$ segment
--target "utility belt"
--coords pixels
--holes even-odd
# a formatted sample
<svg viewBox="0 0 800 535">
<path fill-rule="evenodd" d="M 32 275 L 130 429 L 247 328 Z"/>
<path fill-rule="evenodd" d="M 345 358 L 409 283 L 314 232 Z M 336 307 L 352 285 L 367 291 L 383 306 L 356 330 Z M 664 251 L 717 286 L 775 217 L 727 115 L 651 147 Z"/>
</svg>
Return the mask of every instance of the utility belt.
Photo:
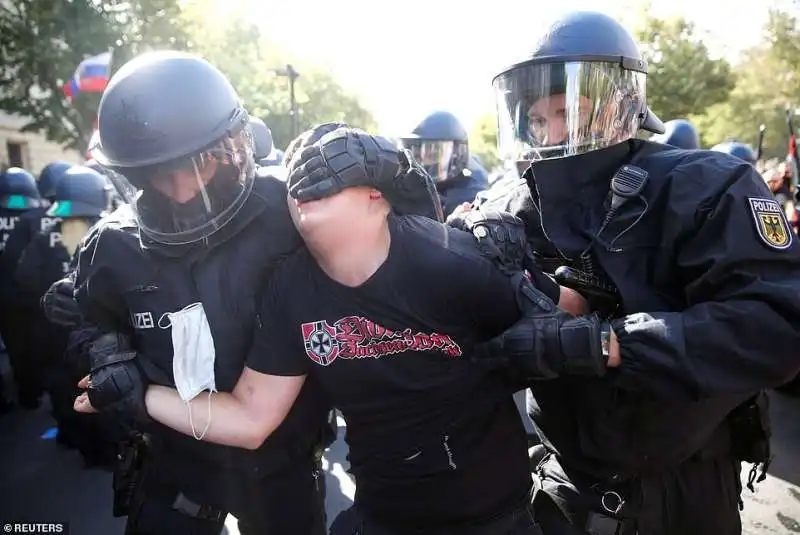
<svg viewBox="0 0 800 535">
<path fill-rule="evenodd" d="M 133 433 L 118 445 L 117 463 L 113 475 L 113 516 L 118 517 L 127 516 L 131 517 L 130 524 L 135 524 L 137 515 L 146 497 L 158 497 L 177 511 L 188 516 L 213 522 L 221 521 L 228 513 L 223 510 L 212 506 L 197 504 L 175 487 L 152 483 L 153 470 L 157 468 L 152 457 L 152 444 L 149 436 L 139 433 Z"/>
</svg>

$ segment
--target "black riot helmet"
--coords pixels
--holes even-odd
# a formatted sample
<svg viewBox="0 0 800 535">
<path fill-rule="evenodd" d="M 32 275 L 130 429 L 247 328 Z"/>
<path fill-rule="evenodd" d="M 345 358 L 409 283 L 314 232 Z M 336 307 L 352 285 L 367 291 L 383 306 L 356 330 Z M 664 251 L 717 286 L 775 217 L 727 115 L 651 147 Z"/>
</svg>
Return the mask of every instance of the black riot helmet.
<svg viewBox="0 0 800 535">
<path fill-rule="evenodd" d="M 468 166 L 469 162 L 468 135 L 461 123 L 453 114 L 443 111 L 438 111 L 431 114 L 415 127 L 411 133 L 399 138 L 400 146 L 410 150 L 417 161 L 421 163 L 435 181 L 440 182 L 460 176 Z"/>
<path fill-rule="evenodd" d="M 53 201 L 55 194 L 55 190 L 60 179 L 63 175 L 73 164 L 63 161 L 55 161 L 46 165 L 39 174 L 39 178 L 37 184 L 41 197 L 48 201 Z"/>
<path fill-rule="evenodd" d="M 269 156 L 273 149 L 273 140 L 271 131 L 264 121 L 255 117 L 250 117 L 249 126 L 253 140 L 254 152 L 254 157 L 256 161 L 260 160 Z"/>
<path fill-rule="evenodd" d="M 648 108 L 646 102 L 646 86 L 647 64 L 630 34 L 614 19 L 604 14 L 593 12 L 573 12 L 552 23 L 525 58 L 498 74 L 493 81 L 498 113 L 498 143 L 502 158 L 509 161 L 527 161 L 576 155 L 604 148 L 632 138 L 640 128 L 656 133 L 663 133 L 663 124 Z"/>
<path fill-rule="evenodd" d="M 0 208 L 17 211 L 23 211 L 39 207 L 41 204 L 40 195 L 35 178 L 27 170 L 17 167 L 10 167 L 0 174 Z"/>
<path fill-rule="evenodd" d="M 218 69 L 200 57 L 185 53 L 168 51 L 143 54 L 124 65 L 112 77 L 101 99 L 98 114 L 98 138 L 90 150 L 92 157 L 101 165 L 114 171 L 108 175 L 134 212 L 142 232 L 155 242 L 170 245 L 186 244 L 206 239 L 234 218 L 252 190 L 255 169 L 252 136 L 248 127 L 249 118 L 230 82 Z"/>
<path fill-rule="evenodd" d="M 99 218 L 108 213 L 110 202 L 110 188 L 105 177 L 91 168 L 82 166 L 74 166 L 65 172 L 56 189 L 55 201 L 47 211 L 47 215 L 52 217 L 67 218 L 83 217 L 90 218 Z"/>
</svg>

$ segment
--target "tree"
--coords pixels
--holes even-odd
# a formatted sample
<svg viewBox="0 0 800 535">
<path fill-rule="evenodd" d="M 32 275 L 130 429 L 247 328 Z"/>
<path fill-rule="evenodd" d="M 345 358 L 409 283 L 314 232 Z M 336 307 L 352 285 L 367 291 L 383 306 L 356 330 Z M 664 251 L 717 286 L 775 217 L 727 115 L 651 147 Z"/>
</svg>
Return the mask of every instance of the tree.
<svg viewBox="0 0 800 535">
<path fill-rule="evenodd" d="M 153 49 L 189 50 L 203 56 L 229 77 L 251 114 L 265 120 L 272 130 L 277 146 L 285 147 L 292 138 L 288 82 L 273 71 L 291 61 L 301 73 L 296 89 L 302 130 L 316 123 L 334 120 L 344 121 L 368 130 L 375 130 L 376 124 L 370 112 L 361 106 L 357 97 L 340 86 L 329 73 L 297 61 L 261 35 L 256 26 L 241 16 L 220 14 L 211 0 L 197 0 L 187 3 L 175 0 L 0 0 L 0 47 L 4 60 L 0 67 L 0 110 L 30 118 L 23 131 L 42 131 L 50 139 L 70 148 L 85 150 L 96 117 L 99 95 L 81 93 L 70 103 L 63 97 L 62 86 L 86 56 L 113 50 L 113 71 L 137 54 Z"/>
<path fill-rule="evenodd" d="M 708 50 L 693 24 L 684 18 L 659 19 L 645 14 L 634 34 L 640 45 L 643 57 L 647 60 L 649 68 L 647 79 L 647 101 L 651 109 L 663 120 L 678 119 L 705 112 L 709 107 L 726 100 L 735 83 L 735 79 L 730 66 L 724 59 L 710 59 Z"/>
<path fill-rule="evenodd" d="M 800 25 L 796 16 L 786 11 L 772 10 L 765 28 L 762 42 L 744 53 L 741 61 L 735 70 L 737 83 L 728 100 L 718 104 L 693 118 L 701 132 L 705 146 L 709 146 L 723 141 L 728 138 L 734 138 L 755 145 L 759 125 L 764 123 L 767 127 L 764 143 L 763 158 L 782 157 L 786 155 L 788 136 L 785 120 L 787 106 L 800 107 Z"/>
<path fill-rule="evenodd" d="M 497 116 L 493 113 L 488 113 L 480 118 L 470 133 L 470 151 L 473 155 L 478 156 L 486 169 L 490 172 L 500 166 L 501 160 L 498 154 L 497 139 Z"/>
<path fill-rule="evenodd" d="M 70 104 L 63 95 L 62 86 L 85 57 L 113 50 L 114 66 L 118 67 L 131 57 L 151 47 L 184 48 L 187 44 L 187 37 L 183 27 L 177 0 L 140 0 L 136 2 L 121 0 L 10 0 L 0 2 L 0 49 L 4 55 L 0 67 L 0 109 L 30 119 L 22 131 L 41 131 L 50 139 L 70 148 L 83 150 L 89 141 L 100 95 L 79 93 Z"/>
<path fill-rule="evenodd" d="M 357 97 L 340 86 L 330 73 L 318 69 L 297 58 L 292 57 L 260 33 L 258 27 L 249 20 L 233 12 L 222 12 L 207 0 L 196 0 L 184 6 L 181 14 L 182 24 L 189 37 L 188 48 L 205 58 L 220 69 L 230 80 L 251 115 L 261 118 L 270 127 L 276 147 L 286 147 L 293 137 L 289 84 L 288 79 L 279 76 L 275 71 L 290 63 L 301 73 L 296 83 L 296 98 L 299 111 L 300 132 L 320 122 L 341 121 L 368 130 L 374 130 L 377 126 L 372 114 L 361 106 Z"/>
</svg>

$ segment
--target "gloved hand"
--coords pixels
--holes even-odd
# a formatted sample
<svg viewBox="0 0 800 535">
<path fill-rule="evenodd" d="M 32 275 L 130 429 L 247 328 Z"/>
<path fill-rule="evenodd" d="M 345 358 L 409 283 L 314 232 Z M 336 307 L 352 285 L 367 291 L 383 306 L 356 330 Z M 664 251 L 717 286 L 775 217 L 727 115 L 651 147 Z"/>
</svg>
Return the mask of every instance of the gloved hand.
<svg viewBox="0 0 800 535">
<path fill-rule="evenodd" d="M 47 319 L 54 324 L 69 327 L 76 327 L 82 322 L 82 316 L 78 304 L 74 298 L 74 284 L 72 278 L 69 276 L 52 284 L 40 301 L 40 305 Z"/>
<path fill-rule="evenodd" d="M 494 211 L 484 211 L 480 209 L 474 209 L 467 212 L 461 212 L 458 216 L 448 218 L 447 223 L 455 228 L 473 234 L 480 250 L 483 255 L 491 260 L 505 273 L 510 275 L 523 270 L 529 266 L 528 259 L 532 257 L 525 232 L 524 222 L 519 218 L 509 213 Z"/>
<path fill-rule="evenodd" d="M 433 181 L 423 168 L 416 163 L 408 151 L 397 149 L 392 142 L 385 138 L 371 135 L 359 130 L 350 128 L 341 128 L 324 136 L 316 142 L 297 151 L 288 164 L 289 176 L 288 183 L 291 196 L 300 201 L 312 201 L 331 196 L 348 187 L 367 186 L 379 190 L 397 213 L 422 215 L 440 221 L 444 221 L 440 200 Z"/>
<path fill-rule="evenodd" d="M 560 287 L 534 264 L 533 257 L 527 238 L 523 221 L 511 213 L 473 208 L 468 211 L 464 210 L 448 218 L 447 223 L 455 228 L 472 233 L 482 254 L 494 262 L 508 276 L 524 270 L 528 272 L 535 287 L 548 298 L 556 303 L 559 301 Z"/>
<path fill-rule="evenodd" d="M 91 344 L 89 351 L 91 369 L 86 396 L 92 407 L 98 411 L 110 411 L 137 422 L 147 422 L 148 418 L 144 398 L 147 387 L 147 380 L 136 362 L 136 352 L 132 350 L 128 336 L 116 333 L 108 333 L 101 336 Z"/>
<path fill-rule="evenodd" d="M 607 371 L 607 358 L 602 351 L 601 332 L 608 327 L 595 315 L 575 317 L 557 308 L 553 301 L 534 287 L 523 273 L 519 273 L 511 278 L 516 291 L 518 304 L 523 313 L 519 321 L 499 336 L 476 347 L 475 358 L 503 359 L 510 365 L 518 367 L 531 379 L 550 379 L 566 374 L 602 377 Z"/>
<path fill-rule="evenodd" d="M 331 122 L 329 123 L 323 123 L 316 125 L 302 133 L 290 142 L 284 154 L 283 164 L 288 167 L 289 163 L 298 151 L 317 142 L 323 136 L 340 128 L 348 128 L 347 123 Z"/>
</svg>

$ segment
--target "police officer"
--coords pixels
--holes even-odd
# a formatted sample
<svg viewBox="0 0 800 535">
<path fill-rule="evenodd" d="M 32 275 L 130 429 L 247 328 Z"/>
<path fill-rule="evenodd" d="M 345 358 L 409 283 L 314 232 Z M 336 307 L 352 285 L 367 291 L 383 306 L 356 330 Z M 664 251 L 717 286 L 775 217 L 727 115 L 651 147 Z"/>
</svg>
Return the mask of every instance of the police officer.
<svg viewBox="0 0 800 535">
<path fill-rule="evenodd" d="M 691 122 L 684 120 L 672 120 L 664 123 L 664 133 L 654 135 L 649 139 L 651 141 L 669 145 L 686 150 L 696 150 L 701 148 L 699 133 Z"/>
<path fill-rule="evenodd" d="M 736 141 L 728 141 L 718 144 L 711 148 L 712 151 L 725 153 L 745 161 L 752 165 L 756 165 L 756 158 L 754 150 L 747 144 Z"/>
<path fill-rule="evenodd" d="M 475 198 L 476 194 L 488 188 L 488 175 L 479 162 L 470 159 L 467 132 L 456 117 L 449 112 L 438 111 L 429 115 L 409 134 L 399 138 L 400 146 L 411 151 L 416 160 L 423 164 L 426 170 L 436 182 L 446 217 L 464 202 L 472 202 Z"/>
<path fill-rule="evenodd" d="M 529 411 L 548 451 L 535 473 L 538 482 L 537 517 L 545 533 L 739 534 L 740 461 L 767 461 L 764 422 L 759 421 L 758 391 L 783 383 L 800 369 L 800 302 L 800 249 L 781 210 L 751 165 L 717 151 L 683 151 L 634 137 L 640 128 L 659 134 L 664 129 L 645 103 L 647 67 L 629 33 L 616 20 L 599 13 L 575 12 L 556 22 L 545 32 L 528 59 L 504 71 L 494 79 L 500 117 L 499 144 L 502 154 L 518 161 L 524 181 L 512 191 L 486 201 L 480 210 L 505 209 L 523 218 L 536 259 L 560 282 L 585 293 L 595 313 L 585 317 L 585 345 L 565 344 L 559 320 L 533 313 L 485 349 L 487 353 L 521 363 L 579 347 L 600 360 L 595 367 L 566 367 L 530 384 Z"/>
<path fill-rule="evenodd" d="M 301 244 L 285 207 L 286 186 L 269 176 L 255 173 L 249 118 L 228 80 L 213 66 L 196 56 L 166 51 L 136 58 L 121 68 L 110 81 L 99 106 L 99 143 L 92 156 L 114 172 L 110 175 L 130 202 L 133 217 L 108 218 L 95 227 L 80 250 L 75 281 L 76 293 L 84 319 L 102 327 L 107 333 L 90 348 L 92 375 L 89 391 L 97 408 L 118 412 L 121 418 L 141 415 L 143 384 L 148 381 L 177 386 L 188 397 L 205 388 L 230 390 L 241 373 L 256 319 L 253 289 L 262 284 L 275 262 Z M 316 485 L 323 482 L 314 458 L 329 407 L 310 383 L 278 436 L 254 452 L 205 444 L 140 419 L 146 447 L 135 446 L 127 456 L 134 460 L 146 456 L 139 473 L 119 470 L 119 478 L 136 482 L 133 495 L 117 493 L 116 514 L 128 514 L 127 534 L 219 533 L 228 510 L 238 516 L 241 533 L 323 533 L 325 528 Z M 136 366 L 125 366 L 134 353 Z"/>
<path fill-rule="evenodd" d="M 55 190 L 54 203 L 49 208 L 46 215 L 57 220 L 52 225 L 37 234 L 25 250 L 18 264 L 16 274 L 20 304 L 32 312 L 26 324 L 30 363 L 34 374 L 43 379 L 51 401 L 53 415 L 58 424 L 58 441 L 62 444 L 79 449 L 89 465 L 109 461 L 113 453 L 111 446 L 101 447 L 107 443 L 103 434 L 93 432 L 98 419 L 75 413 L 72 408 L 77 382 L 82 376 L 66 367 L 64 356 L 67 346 L 69 329 L 49 323 L 38 306 L 39 300 L 52 283 L 62 278 L 71 271 L 71 260 L 80 242 L 94 223 L 107 213 L 109 206 L 109 188 L 103 176 L 87 167 L 73 166 L 64 173 Z"/>
<path fill-rule="evenodd" d="M 38 407 L 41 388 L 28 363 L 30 350 L 20 332 L 24 330 L 26 318 L 25 311 L 19 308 L 14 298 L 14 271 L 18 257 L 16 254 L 7 254 L 4 250 L 12 233 L 20 224 L 21 219 L 26 213 L 39 211 L 42 203 L 40 194 L 34 177 L 24 169 L 12 166 L 0 174 L 0 308 L 3 312 L 0 316 L 0 333 L 7 351 L 16 382 L 18 402 L 22 407 L 32 409 Z"/>
</svg>

